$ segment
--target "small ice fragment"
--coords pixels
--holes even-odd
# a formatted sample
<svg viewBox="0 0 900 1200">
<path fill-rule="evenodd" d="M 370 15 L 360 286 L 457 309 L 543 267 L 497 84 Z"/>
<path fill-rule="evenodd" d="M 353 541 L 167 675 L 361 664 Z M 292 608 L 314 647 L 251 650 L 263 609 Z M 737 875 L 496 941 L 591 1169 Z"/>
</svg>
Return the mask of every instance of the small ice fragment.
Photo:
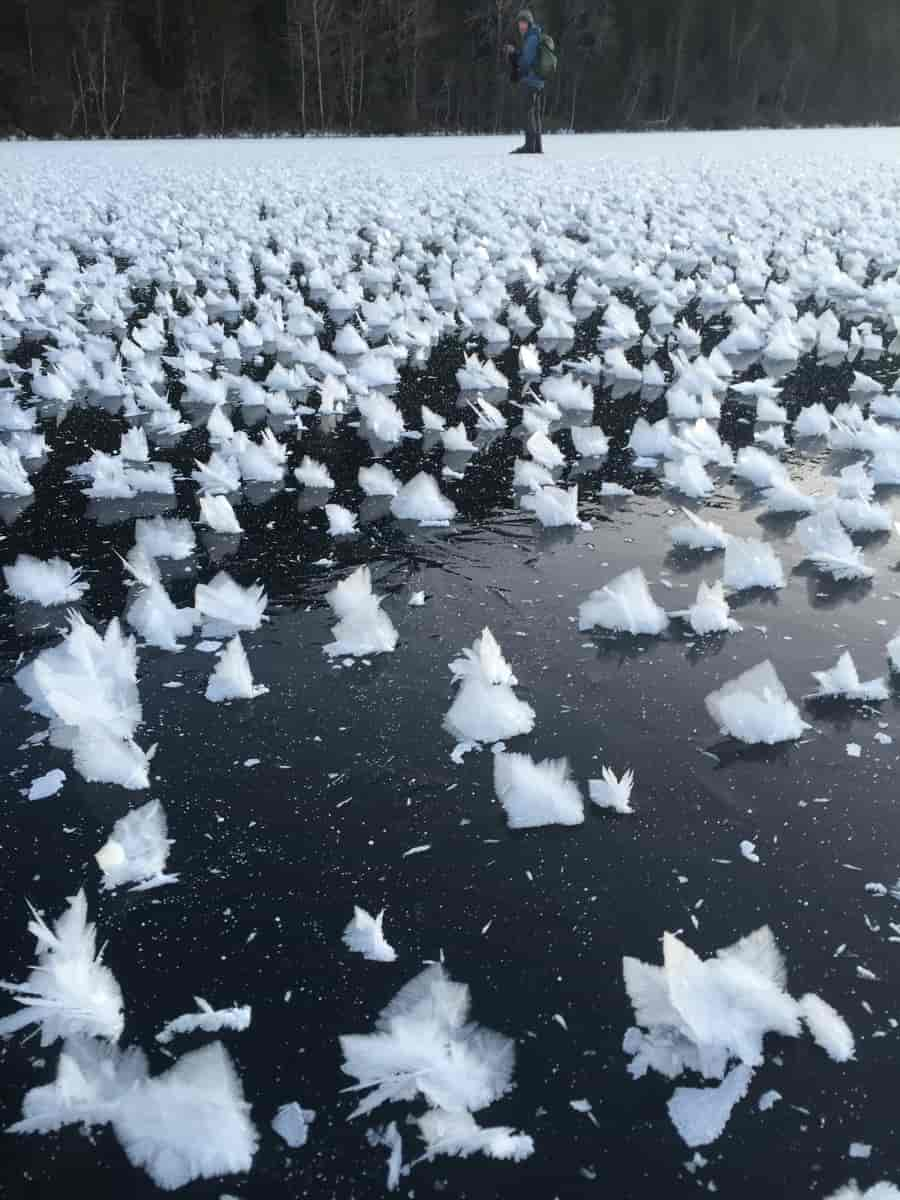
<svg viewBox="0 0 900 1200">
<path fill-rule="evenodd" d="M 707 1145 L 717 1140 L 724 1130 L 734 1107 L 746 1094 L 754 1073 L 752 1067 L 740 1065 L 733 1068 L 719 1086 L 702 1088 L 677 1088 L 668 1104 L 669 1114 L 680 1136 L 689 1147 Z"/>
<path fill-rule="evenodd" d="M 621 814 L 633 814 L 634 809 L 629 805 L 634 783 L 634 774 L 632 770 L 626 770 L 619 779 L 609 767 L 605 766 L 602 769 L 602 780 L 589 780 L 589 792 L 592 802 L 600 807 L 610 808 Z"/>
<path fill-rule="evenodd" d="M 564 1018 L 561 1014 L 555 1013 L 552 1018 L 562 1029 L 568 1032 L 568 1026 Z"/>
<path fill-rule="evenodd" d="M 760 1112 L 766 1112 L 772 1109 L 775 1104 L 784 1098 L 777 1090 L 772 1089 L 765 1092 L 759 1099 L 758 1104 L 758 1108 Z"/>
<path fill-rule="evenodd" d="M 855 1056 L 855 1044 L 853 1034 L 846 1022 L 832 1006 L 815 994 L 805 994 L 799 1002 L 801 1016 L 816 1043 L 823 1048 L 832 1060 L 841 1063 L 852 1060 Z"/>
<path fill-rule="evenodd" d="M 399 1186 L 402 1168 L 402 1139 L 395 1122 L 391 1122 L 387 1127 L 381 1130 L 370 1129 L 367 1133 L 367 1138 L 371 1146 L 382 1146 L 389 1150 L 388 1167 L 388 1173 L 386 1186 L 388 1191 L 395 1191 Z"/>
<path fill-rule="evenodd" d="M 756 864 L 760 863 L 760 859 L 756 852 L 756 844 L 748 840 L 743 840 L 740 844 L 740 851 L 743 857 L 748 861 Z"/>
<path fill-rule="evenodd" d="M 433 1107 L 415 1121 L 426 1144 L 426 1152 L 411 1164 L 433 1159 L 438 1154 L 465 1158 L 480 1152 L 494 1159 L 519 1162 L 533 1154 L 533 1142 L 530 1136 L 517 1133 L 511 1128 L 502 1126 L 486 1128 L 480 1126 L 466 1109 L 445 1110 Z"/>
<path fill-rule="evenodd" d="M 858 743 L 848 743 L 846 746 L 846 753 L 848 757 L 855 758 L 861 757 L 862 749 Z"/>
<path fill-rule="evenodd" d="M 451 754 L 451 759 L 455 765 L 461 765 L 465 755 L 479 748 L 477 743 L 470 741 L 462 741 L 457 744 Z"/>
<path fill-rule="evenodd" d="M 364 909 L 354 905 L 354 916 L 345 928 L 342 940 L 349 950 L 363 955 L 368 961 L 381 962 L 395 962 L 397 957 L 396 952 L 384 937 L 383 928 L 384 908 L 374 917 Z"/>
<path fill-rule="evenodd" d="M 307 1143 L 309 1132 L 309 1127 L 316 1118 L 316 1111 L 303 1109 L 298 1102 L 290 1102 L 280 1107 L 272 1121 L 272 1127 L 276 1134 L 282 1138 L 289 1147 L 296 1149 L 302 1148 Z"/>
<path fill-rule="evenodd" d="M 235 635 L 220 653 L 219 659 L 208 681 L 205 696 L 207 700 L 216 703 L 241 699 L 254 699 L 269 692 L 265 685 L 257 685 L 254 681 L 248 659 L 239 635 Z"/>
<path fill-rule="evenodd" d="M 214 1010 L 211 1005 L 200 997 L 193 997 L 199 1011 L 180 1016 L 167 1023 L 155 1038 L 161 1044 L 168 1044 L 178 1035 L 186 1035 L 199 1030 L 209 1033 L 225 1029 L 229 1029 L 241 1032 L 246 1030 L 251 1023 L 252 1011 L 249 1006 L 233 1007 L 226 1009 Z"/>
<path fill-rule="evenodd" d="M 849 1147 L 848 1154 L 849 1158 L 867 1159 L 871 1156 L 872 1150 L 872 1146 L 868 1144 L 857 1142 L 852 1142 Z"/>
<path fill-rule="evenodd" d="M 60 769 L 55 769 L 36 779 L 31 783 L 28 794 L 28 799 L 33 801 L 47 798 L 58 793 L 63 786 L 67 777 L 65 772 Z"/>
<path fill-rule="evenodd" d="M 431 848 L 431 844 L 425 844 L 413 847 L 403 853 L 401 857 L 405 858 L 411 856 L 420 854 L 429 851 Z"/>
<path fill-rule="evenodd" d="M 423 591 L 418 591 L 413 593 L 408 602 L 408 607 L 423 607 L 426 603 L 426 593 Z"/>
</svg>

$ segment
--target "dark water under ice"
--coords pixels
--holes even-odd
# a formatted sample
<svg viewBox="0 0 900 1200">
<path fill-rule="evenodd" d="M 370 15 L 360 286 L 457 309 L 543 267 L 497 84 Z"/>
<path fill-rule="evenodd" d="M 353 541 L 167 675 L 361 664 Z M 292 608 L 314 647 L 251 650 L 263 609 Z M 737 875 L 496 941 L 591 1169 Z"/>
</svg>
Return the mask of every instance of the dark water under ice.
<svg viewBox="0 0 900 1200">
<path fill-rule="evenodd" d="M 801 744 L 766 750 L 722 742 L 703 708 L 707 692 L 768 656 L 794 699 L 813 689 L 810 675 L 850 647 L 864 679 L 886 670 L 884 646 L 900 624 L 896 542 L 870 538 L 866 558 L 879 572 L 872 585 L 836 584 L 801 568 L 791 520 L 758 521 L 758 502 L 725 477 L 705 513 L 729 529 L 774 541 L 790 575 L 784 592 L 743 594 L 734 606 L 743 634 L 703 641 L 675 627 L 661 639 L 578 634 L 577 602 L 620 571 L 640 564 L 664 607 L 688 607 L 700 580 L 719 577 L 721 556 L 672 555 L 667 534 L 679 506 L 650 473 L 631 474 L 625 444 L 635 415 L 663 416 L 663 400 L 597 390 L 597 418 L 616 442 L 608 462 L 578 478 L 592 532 L 543 531 L 512 501 L 512 466 L 520 443 L 503 434 L 473 460 L 462 483 L 442 483 L 461 511 L 451 530 L 422 530 L 387 516 L 387 503 L 367 501 L 358 540 L 330 542 L 323 513 L 296 488 L 249 490 L 236 511 L 246 531 L 239 543 L 201 533 L 197 558 L 168 567 L 166 581 L 177 604 L 189 604 L 194 584 L 224 566 L 242 583 L 265 582 L 271 621 L 243 639 L 255 676 L 271 693 L 252 702 L 213 706 L 202 697 L 214 659 L 196 651 L 140 651 L 141 745 L 159 742 L 151 793 L 167 811 L 179 886 L 137 894 L 102 894 L 93 857 L 116 819 L 147 796 L 82 782 L 64 753 L 23 744 L 46 723 L 27 714 L 11 677 L 18 663 L 58 636 L 62 614 L 31 613 L 0 595 L 0 740 L 3 952 L 0 977 L 21 979 L 33 957 L 24 899 L 54 917 L 83 883 L 127 1004 L 126 1039 L 145 1046 L 157 1071 L 169 1064 L 152 1037 L 165 1021 L 193 1008 L 192 997 L 254 1006 L 250 1031 L 225 1035 L 263 1137 L 252 1175 L 191 1185 L 184 1196 L 355 1198 L 384 1195 L 385 1152 L 371 1149 L 342 1089 L 338 1034 L 371 1031 L 376 1013 L 424 961 L 444 955 L 451 974 L 472 986 L 474 1018 L 517 1039 L 517 1089 L 480 1118 L 531 1132 L 537 1152 L 523 1165 L 446 1159 L 417 1167 L 400 1196 L 682 1198 L 714 1184 L 723 1197 L 824 1196 L 848 1180 L 900 1179 L 895 1109 L 898 1051 L 890 921 L 900 921 L 900 903 L 866 895 L 866 882 L 893 884 L 900 872 L 897 837 L 898 694 L 876 709 L 836 704 L 805 711 L 814 728 Z M 703 957 L 767 921 L 788 954 L 791 994 L 817 991 L 845 1015 L 857 1036 L 858 1062 L 839 1067 L 810 1041 L 767 1040 L 768 1061 L 697 1176 L 664 1108 L 673 1086 L 656 1076 L 632 1083 L 620 1042 L 632 1019 L 620 972 L 623 953 L 658 962 L 663 930 L 680 931 Z M 590 811 L 582 828 L 509 832 L 493 794 L 490 752 L 471 754 L 457 767 L 441 722 L 452 698 L 448 662 L 489 624 L 538 715 L 534 735 L 511 745 L 541 757 L 567 756 L 584 788 L 603 763 L 636 770 L 635 817 Z M 195 517 L 194 484 L 178 482 L 177 504 L 88 502 L 65 472 L 94 447 L 115 450 L 124 422 L 86 406 L 49 431 L 53 449 L 29 506 L 0 502 L 0 564 L 23 552 L 79 560 L 92 586 L 82 611 L 101 624 L 124 610 L 127 593 L 117 558 L 133 544 L 133 516 L 158 512 Z M 5 1138 L 1 1148 L 4 1197 L 90 1196 L 95 1200 L 156 1195 L 105 1129 L 86 1138 L 74 1128 L 49 1138 Z M 367 562 L 402 639 L 397 653 L 343 670 L 322 655 L 331 622 L 323 594 L 352 567 Z M 356 472 L 373 454 L 349 422 L 305 433 L 301 450 L 326 461 L 339 485 L 332 498 L 357 509 Z M 463 347 L 446 342 L 422 373 L 406 370 L 397 397 L 412 428 L 421 402 L 452 416 Z M 25 1088 L 49 1079 L 57 1054 L 20 1040 L 0 1044 L 0 1121 L 16 1120 Z M 340 937 L 354 904 L 387 909 L 386 933 L 400 955 L 394 967 L 346 954 Z M 802 403 L 844 400 L 852 370 L 803 362 L 784 392 L 791 417 Z M 294 1099 L 319 1112 L 306 1149 L 289 1152 L 268 1128 L 277 1106 Z M 820 443 L 790 452 L 792 475 L 808 489 L 837 464 Z M 440 470 L 441 445 L 408 441 L 384 459 L 405 481 L 424 460 Z M 30 804 L 20 790 L 56 765 L 69 775 L 60 795 Z M 159 454 L 187 475 L 207 436 L 197 430 Z M 720 427 L 735 447 L 753 440 L 743 409 L 729 401 Z M 634 486 L 634 500 L 600 500 L 604 478 Z M 785 1097 L 770 1113 L 757 1112 L 757 1097 L 773 1087 Z M 868 1163 L 846 1158 L 852 1141 L 873 1144 Z M 756 841 L 760 866 L 741 858 L 741 840 Z M 569 1105 L 588 1098 L 599 1128 Z M 899 365 L 886 358 L 862 368 L 877 375 Z M 427 590 L 427 607 L 406 607 L 415 589 Z M 497 362 L 511 372 L 514 351 Z"/>
</svg>

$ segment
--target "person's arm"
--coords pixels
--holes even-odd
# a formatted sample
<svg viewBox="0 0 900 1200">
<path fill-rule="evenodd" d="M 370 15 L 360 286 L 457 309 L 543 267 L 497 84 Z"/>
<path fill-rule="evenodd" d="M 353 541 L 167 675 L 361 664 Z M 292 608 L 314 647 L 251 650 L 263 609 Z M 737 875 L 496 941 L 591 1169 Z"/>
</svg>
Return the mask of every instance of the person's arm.
<svg viewBox="0 0 900 1200">
<path fill-rule="evenodd" d="M 539 37 L 536 29 L 532 27 L 526 35 L 519 59 L 519 71 L 522 78 L 532 74 L 537 61 L 539 48 Z"/>
</svg>

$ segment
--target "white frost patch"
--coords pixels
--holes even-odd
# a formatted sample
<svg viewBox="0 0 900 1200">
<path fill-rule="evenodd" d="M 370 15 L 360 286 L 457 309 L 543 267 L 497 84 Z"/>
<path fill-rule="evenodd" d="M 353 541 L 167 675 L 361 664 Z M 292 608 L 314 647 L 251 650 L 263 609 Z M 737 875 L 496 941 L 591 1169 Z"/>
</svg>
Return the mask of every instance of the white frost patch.
<svg viewBox="0 0 900 1200">
<path fill-rule="evenodd" d="M 267 686 L 255 684 L 245 650 L 239 636 L 235 636 L 222 650 L 217 664 L 208 682 L 205 694 L 206 699 L 213 702 L 220 702 L 241 699 L 253 699 L 269 692 Z"/>
<path fill-rule="evenodd" d="M 831 575 L 836 581 L 841 581 L 871 578 L 875 572 L 864 563 L 862 550 L 853 543 L 849 535 L 844 529 L 834 509 L 828 508 L 796 526 L 796 535 L 804 550 L 804 556 L 820 571 Z"/>
<path fill-rule="evenodd" d="M 900 1200 L 900 1190 L 894 1185 L 886 1181 L 875 1184 L 863 1193 L 854 1180 L 847 1185 L 837 1190 L 826 1200 Z"/>
<path fill-rule="evenodd" d="M 252 1011 L 249 1006 L 234 1007 L 215 1011 L 208 1002 L 199 997 L 194 997 L 199 1012 L 182 1015 L 167 1023 L 156 1036 L 156 1040 L 162 1044 L 169 1044 L 176 1036 L 190 1034 L 198 1030 L 209 1033 L 225 1029 L 244 1031 L 251 1025 Z"/>
<path fill-rule="evenodd" d="M 132 891 L 145 890 L 178 882 L 178 875 L 166 875 L 165 869 L 172 841 L 167 835 L 167 823 L 164 809 L 159 801 L 154 800 L 128 813 L 116 822 L 109 839 L 94 857 L 103 874 L 103 888 L 110 890 L 128 883 L 136 884 Z"/>
<path fill-rule="evenodd" d="M 490 630 L 486 627 L 470 648 L 464 648 L 461 656 L 449 664 L 454 683 L 460 684 L 459 690 L 444 720 L 444 726 L 458 741 L 466 743 L 491 743 L 531 732 L 537 716 L 531 706 L 517 698 L 513 690 L 518 681 Z"/>
<path fill-rule="evenodd" d="M 353 952 L 362 954 L 369 961 L 389 963 L 396 961 L 397 955 L 395 950 L 386 940 L 383 933 L 384 909 L 374 918 L 365 910 L 355 905 L 353 917 L 344 930 L 342 939 L 346 947 Z"/>
<path fill-rule="evenodd" d="M 619 779 L 609 767 L 605 766 L 601 770 L 602 780 L 589 780 L 589 792 L 591 801 L 597 806 L 612 809 L 621 814 L 633 814 L 634 810 L 629 804 L 634 784 L 634 772 L 630 769 L 626 770 Z"/>
<path fill-rule="evenodd" d="M 240 1078 L 224 1046 L 217 1042 L 183 1056 L 165 1074 L 149 1079 L 125 1095 L 113 1114 L 113 1129 L 132 1165 L 143 1167 L 158 1188 L 174 1191 L 194 1180 L 250 1171 L 259 1137 L 249 1117 L 250 1105 L 245 1101 Z"/>
<path fill-rule="evenodd" d="M 423 525 L 447 525 L 456 515 L 456 506 L 442 494 L 434 478 L 421 471 L 399 491 L 392 501 L 391 508 L 393 515 L 399 519 L 416 521 Z"/>
<path fill-rule="evenodd" d="M 50 742 L 57 748 L 72 750 L 75 769 L 89 782 L 106 782 L 136 790 L 149 787 L 149 763 L 153 751 L 143 752 L 134 741 L 134 735 L 143 718 L 137 688 L 137 653 L 134 639 L 124 637 L 118 619 L 110 621 L 102 638 L 76 611 L 68 611 L 69 630 L 61 643 L 43 651 L 15 676 L 16 685 L 30 698 L 29 710 L 50 720 Z"/>
<path fill-rule="evenodd" d="M 708 695 L 705 702 L 708 712 L 722 732 L 748 744 L 761 743 L 770 744 L 799 739 L 809 726 L 802 719 L 796 706 L 789 698 L 771 662 L 767 660 L 723 685 L 720 689 Z"/>
<path fill-rule="evenodd" d="M 651 1069 L 673 1080 L 687 1070 L 724 1083 L 717 1089 L 677 1089 L 669 1109 L 674 1122 L 689 1145 L 707 1144 L 720 1134 L 735 1103 L 745 1094 L 752 1072 L 764 1064 L 764 1039 L 767 1033 L 799 1038 L 803 1019 L 832 1056 L 849 1048 L 841 1036 L 844 1022 L 830 1009 L 834 1022 L 815 1005 L 793 999 L 786 990 L 786 964 L 769 927 L 763 927 L 704 961 L 672 934 L 664 934 L 662 967 L 626 957 L 623 961 L 625 986 L 634 1008 L 636 1026 L 627 1031 L 622 1047 L 632 1060 L 627 1070 L 637 1080 Z"/>
<path fill-rule="evenodd" d="M 324 647 L 325 654 L 332 658 L 344 656 L 363 657 L 374 654 L 393 652 L 397 646 L 398 634 L 389 617 L 380 609 L 385 597 L 374 595 L 369 567 L 363 566 L 347 578 L 341 581 L 327 594 L 326 598 L 339 622 L 331 629 L 335 640 Z"/>
<path fill-rule="evenodd" d="M 18 557 L 13 564 L 2 569 L 9 592 L 19 601 L 30 602 L 49 607 L 78 602 L 88 589 L 88 584 L 80 579 L 81 571 L 60 558 L 42 561 L 30 555 L 24 554 Z"/>
<path fill-rule="evenodd" d="M 742 626 L 730 616 L 730 610 L 722 580 L 711 584 L 701 581 L 699 585 L 696 600 L 690 609 L 670 614 L 687 621 L 696 634 L 703 636 L 723 632 L 737 633 L 742 631 Z"/>
<path fill-rule="evenodd" d="M 531 1136 L 518 1133 L 508 1127 L 485 1128 L 478 1125 L 469 1112 L 432 1109 L 416 1120 L 426 1148 L 422 1156 L 410 1165 L 415 1166 L 419 1161 L 430 1160 L 439 1155 L 467 1158 L 476 1153 L 481 1153 L 493 1159 L 520 1162 L 533 1154 L 534 1146 Z"/>
<path fill-rule="evenodd" d="M 839 698 L 872 703 L 887 700 L 890 693 L 885 678 L 878 678 L 865 682 L 861 682 L 854 660 L 849 652 L 844 652 L 832 669 L 812 673 L 818 685 L 818 690 L 809 697 L 814 699 Z"/>
<path fill-rule="evenodd" d="M 737 591 L 754 588 L 781 589 L 787 585 L 782 564 L 771 546 L 757 539 L 731 537 L 726 545 L 723 572 L 723 583 L 727 589 Z"/>
<path fill-rule="evenodd" d="M 852 1060 L 855 1056 L 855 1043 L 853 1034 L 846 1022 L 832 1006 L 815 994 L 805 994 L 800 1001 L 800 1009 L 802 1018 L 814 1040 L 835 1061 L 841 1063 Z"/>
<path fill-rule="evenodd" d="M 716 523 L 702 519 L 687 509 L 682 509 L 682 514 L 689 519 L 689 525 L 673 527 L 670 531 L 670 537 L 673 545 L 691 550 L 712 551 L 726 548 L 730 536 Z"/>
<path fill-rule="evenodd" d="M 195 590 L 195 608 L 204 620 L 203 633 L 205 637 L 230 637 L 240 631 L 252 631 L 260 628 L 267 603 L 267 596 L 259 582 L 242 588 L 227 572 L 219 572 L 209 584 L 198 584 Z"/>
<path fill-rule="evenodd" d="M 6 1036 L 30 1025 L 40 1026 L 40 1046 L 50 1046 L 57 1038 L 94 1037 L 117 1042 L 124 1028 L 122 993 L 113 974 L 102 962 L 102 950 L 96 951 L 96 926 L 88 923 L 87 902 L 83 890 L 69 900 L 69 905 L 51 930 L 34 909 L 28 927 L 37 942 L 37 961 L 25 983 L 3 986 L 23 1008 L 0 1021 L 0 1036 Z"/>
<path fill-rule="evenodd" d="M 712 1143 L 722 1134 L 737 1103 L 746 1096 L 754 1072 L 750 1066 L 736 1066 L 717 1087 L 699 1088 L 677 1088 L 668 1104 L 669 1115 L 683 1141 L 690 1147 L 704 1146 Z"/>
<path fill-rule="evenodd" d="M 351 1114 L 351 1118 L 368 1114 L 385 1103 L 412 1102 L 420 1095 L 430 1108 L 457 1117 L 482 1110 L 511 1090 L 515 1063 L 514 1041 L 471 1021 L 469 987 L 451 980 L 441 964 L 433 964 L 407 983 L 380 1014 L 373 1034 L 343 1036 L 339 1039 L 344 1058 L 342 1070 L 357 1081 L 349 1091 L 370 1091 Z M 437 1116 L 424 1132 L 427 1144 L 437 1136 L 441 1121 Z M 471 1138 L 474 1132 L 466 1121 L 466 1135 Z M 462 1153 L 466 1142 L 450 1153 Z M 456 1137 L 463 1133 L 462 1126 L 456 1126 Z M 429 1152 L 446 1152 L 432 1145 Z"/>
<path fill-rule="evenodd" d="M 521 498 L 521 508 L 533 512 L 542 526 L 549 528 L 559 528 L 572 526 L 584 530 L 592 529 L 590 524 L 581 520 L 578 514 L 578 503 L 579 491 L 577 485 L 567 489 L 551 485 L 543 485 Z"/>
<path fill-rule="evenodd" d="M 505 809 L 509 828 L 531 828 L 554 824 L 570 826 L 584 823 L 584 805 L 580 790 L 570 775 L 568 761 L 564 759 L 536 762 L 527 754 L 499 753 L 494 756 L 494 786 L 497 797 Z"/>
<path fill-rule="evenodd" d="M 598 626 L 615 631 L 637 635 L 641 634 L 658 635 L 668 627 L 668 618 L 665 612 L 652 598 L 643 571 L 639 568 L 635 568 L 617 577 L 601 589 L 591 593 L 588 599 L 579 606 L 578 629 L 583 632 Z"/>
</svg>

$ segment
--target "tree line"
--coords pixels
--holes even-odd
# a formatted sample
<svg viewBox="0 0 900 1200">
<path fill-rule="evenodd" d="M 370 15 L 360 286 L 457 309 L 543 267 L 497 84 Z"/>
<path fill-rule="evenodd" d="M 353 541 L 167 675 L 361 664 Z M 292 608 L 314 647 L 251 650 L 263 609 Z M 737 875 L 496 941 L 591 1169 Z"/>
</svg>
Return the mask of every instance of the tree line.
<svg viewBox="0 0 900 1200">
<path fill-rule="evenodd" d="M 517 124 L 517 106 L 502 48 L 512 37 L 520 0 L 4 0 L 0 7 L 0 134 L 84 137 L 184 136 L 287 132 L 312 133 L 501 132 Z M 546 128 L 583 130 L 848 123 L 894 123 L 900 120 L 900 2 L 894 0 L 534 0 L 536 16 L 558 43 L 561 69 L 546 91 Z"/>
</svg>

